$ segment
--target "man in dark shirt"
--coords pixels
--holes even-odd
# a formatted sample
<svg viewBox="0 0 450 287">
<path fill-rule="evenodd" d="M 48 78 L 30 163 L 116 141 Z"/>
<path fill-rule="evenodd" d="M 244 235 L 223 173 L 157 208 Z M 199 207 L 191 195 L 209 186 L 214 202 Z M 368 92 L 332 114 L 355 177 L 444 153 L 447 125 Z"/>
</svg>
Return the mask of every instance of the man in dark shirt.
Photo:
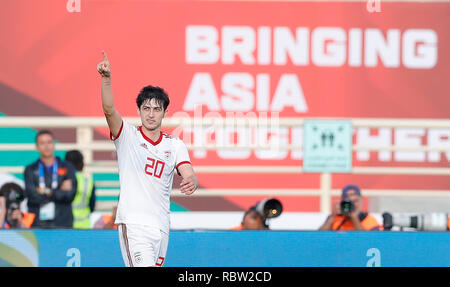
<svg viewBox="0 0 450 287">
<path fill-rule="evenodd" d="M 77 188 L 76 184 L 75 169 L 71 164 L 62 160 L 54 155 L 55 147 L 53 134 L 47 130 L 43 130 L 38 133 L 36 137 L 36 147 L 40 154 L 40 158 L 35 162 L 27 166 L 24 172 L 25 184 L 25 195 L 27 199 L 28 211 L 37 215 L 32 226 L 32 227 L 41 228 L 72 228 L 73 224 L 73 217 L 71 204 L 75 196 Z"/>
</svg>

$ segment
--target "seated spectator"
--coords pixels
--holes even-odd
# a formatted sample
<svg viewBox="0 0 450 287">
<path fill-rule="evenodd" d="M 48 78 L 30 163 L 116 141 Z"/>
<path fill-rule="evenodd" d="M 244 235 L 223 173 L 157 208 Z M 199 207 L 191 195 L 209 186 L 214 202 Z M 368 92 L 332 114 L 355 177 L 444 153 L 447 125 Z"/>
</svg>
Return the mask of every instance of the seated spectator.
<svg viewBox="0 0 450 287">
<path fill-rule="evenodd" d="M 231 228 L 231 230 L 262 230 L 270 228 L 266 225 L 265 220 L 261 214 L 257 212 L 256 208 L 254 206 L 248 209 L 244 214 L 243 219 L 241 223 L 241 225 Z"/>
<path fill-rule="evenodd" d="M 25 213 L 21 212 L 20 205 L 21 202 L 24 198 L 24 192 L 21 186 L 13 182 L 9 182 L 4 184 L 0 189 L 0 228 L 30 228 L 36 216 L 32 213 Z"/>
<path fill-rule="evenodd" d="M 35 214 L 36 217 L 33 223 L 32 227 L 43 228 L 72 228 L 73 224 L 72 203 L 76 193 L 77 185 L 74 168 L 71 164 L 64 161 L 54 155 L 55 147 L 53 134 L 47 130 L 43 130 L 38 133 L 36 137 L 36 147 L 40 154 L 40 158 L 35 162 L 27 166 L 24 171 L 25 185 L 25 194 L 27 201 L 28 211 Z"/>
<path fill-rule="evenodd" d="M 362 212 L 362 197 L 360 189 L 355 185 L 347 185 L 342 191 L 341 201 L 334 204 L 332 210 L 332 214 L 328 217 L 323 225 L 318 230 L 362 230 L 371 231 L 380 230 L 381 226 L 374 217 L 366 212 Z M 343 210 L 343 206 L 346 210 Z"/>
<path fill-rule="evenodd" d="M 75 167 L 76 171 L 75 175 L 77 182 L 77 191 L 74 199 L 72 202 L 72 210 L 74 219 L 73 226 L 74 229 L 90 229 L 91 227 L 90 215 L 94 211 L 95 207 L 95 201 L 96 199 L 94 182 L 92 176 L 86 177 L 82 172 L 84 165 L 84 160 L 83 156 L 81 152 L 77 150 L 71 150 L 66 153 L 65 160 L 71 163 Z"/>
</svg>

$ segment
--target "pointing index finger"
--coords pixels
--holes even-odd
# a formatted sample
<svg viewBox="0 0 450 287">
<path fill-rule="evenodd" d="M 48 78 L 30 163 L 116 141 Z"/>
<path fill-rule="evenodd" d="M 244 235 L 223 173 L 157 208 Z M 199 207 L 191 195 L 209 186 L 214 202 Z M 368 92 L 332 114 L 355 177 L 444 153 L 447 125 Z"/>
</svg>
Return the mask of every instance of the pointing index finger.
<svg viewBox="0 0 450 287">
<path fill-rule="evenodd" d="M 105 52 L 106 51 L 102 51 L 104 59 L 105 62 L 109 63 L 109 61 L 107 56 Z"/>
</svg>

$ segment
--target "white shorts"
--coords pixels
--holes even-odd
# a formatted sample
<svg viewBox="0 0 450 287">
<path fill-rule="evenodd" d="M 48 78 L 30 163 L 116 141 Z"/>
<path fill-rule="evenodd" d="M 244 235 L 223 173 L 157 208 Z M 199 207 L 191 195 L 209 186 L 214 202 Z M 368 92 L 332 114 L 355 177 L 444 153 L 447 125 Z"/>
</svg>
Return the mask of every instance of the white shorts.
<svg viewBox="0 0 450 287">
<path fill-rule="evenodd" d="M 169 235 L 156 227 L 131 224 L 118 224 L 119 238 L 121 251 L 124 262 L 127 267 L 146 267 L 155 266 L 159 267 L 163 266 L 167 251 Z"/>
</svg>

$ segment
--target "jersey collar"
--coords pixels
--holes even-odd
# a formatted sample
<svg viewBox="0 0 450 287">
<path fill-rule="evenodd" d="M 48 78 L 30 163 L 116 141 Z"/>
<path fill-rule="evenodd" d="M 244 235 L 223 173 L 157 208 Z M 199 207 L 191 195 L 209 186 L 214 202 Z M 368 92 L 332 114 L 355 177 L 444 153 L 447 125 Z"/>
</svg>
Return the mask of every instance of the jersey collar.
<svg viewBox="0 0 450 287">
<path fill-rule="evenodd" d="M 144 133 L 142 129 L 142 126 L 139 126 L 139 130 L 144 138 L 146 140 L 150 143 L 155 146 L 156 145 L 157 145 L 161 142 L 163 137 L 163 134 L 160 130 L 160 135 L 158 140 L 156 141 L 154 141 L 147 137 Z"/>
</svg>

